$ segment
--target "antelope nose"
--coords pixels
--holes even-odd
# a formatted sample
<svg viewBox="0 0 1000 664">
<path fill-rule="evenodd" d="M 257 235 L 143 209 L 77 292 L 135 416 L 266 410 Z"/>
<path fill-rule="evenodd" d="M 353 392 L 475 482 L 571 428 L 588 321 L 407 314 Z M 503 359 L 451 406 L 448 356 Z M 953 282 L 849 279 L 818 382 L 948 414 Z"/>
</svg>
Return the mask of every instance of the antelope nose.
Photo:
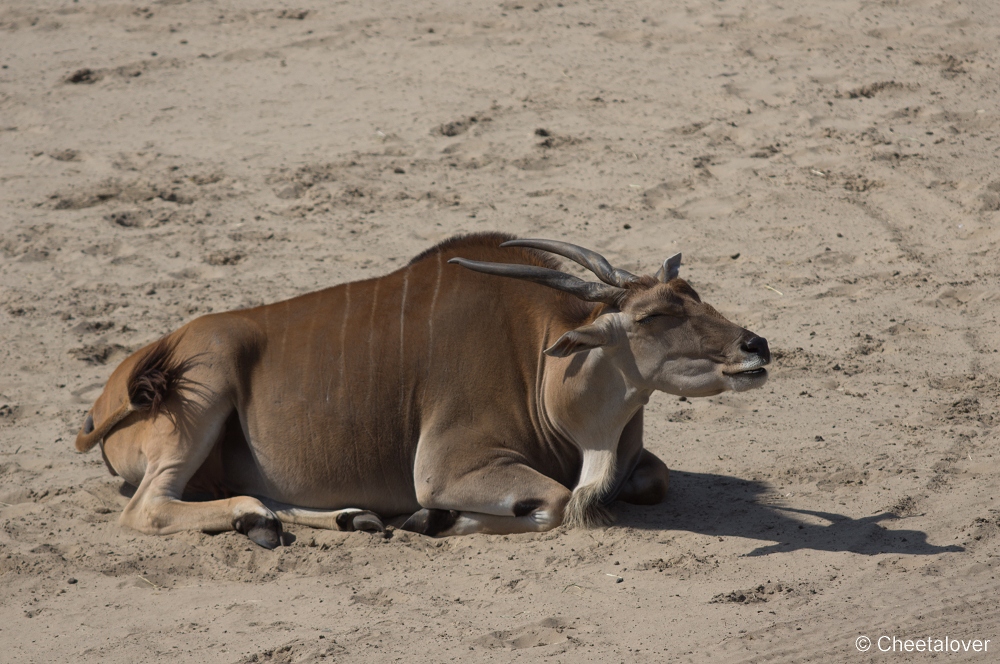
<svg viewBox="0 0 1000 664">
<path fill-rule="evenodd" d="M 741 348 L 744 352 L 755 354 L 759 356 L 766 362 L 770 362 L 770 354 L 768 344 L 765 338 L 755 335 L 743 342 Z"/>
</svg>

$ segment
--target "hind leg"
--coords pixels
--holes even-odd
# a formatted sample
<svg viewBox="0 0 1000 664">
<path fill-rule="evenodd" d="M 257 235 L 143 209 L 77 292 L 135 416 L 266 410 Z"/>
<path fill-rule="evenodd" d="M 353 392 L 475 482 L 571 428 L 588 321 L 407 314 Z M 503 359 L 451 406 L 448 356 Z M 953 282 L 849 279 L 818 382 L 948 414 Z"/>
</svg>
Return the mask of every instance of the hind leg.
<svg viewBox="0 0 1000 664">
<path fill-rule="evenodd" d="M 203 463 L 217 441 L 232 406 L 226 400 L 212 398 L 219 393 L 210 389 L 202 381 L 194 395 L 171 397 L 158 416 L 141 415 L 135 422 L 112 433 L 106 441 L 105 447 L 110 463 L 118 469 L 119 465 L 128 466 L 122 474 L 128 481 L 140 469 L 141 475 L 137 490 L 120 517 L 121 525 L 149 534 L 161 535 L 187 530 L 214 532 L 237 530 L 264 548 L 274 548 L 282 543 L 283 532 L 280 520 L 257 499 L 247 496 L 202 502 L 188 502 L 180 499 L 188 482 Z"/>
</svg>

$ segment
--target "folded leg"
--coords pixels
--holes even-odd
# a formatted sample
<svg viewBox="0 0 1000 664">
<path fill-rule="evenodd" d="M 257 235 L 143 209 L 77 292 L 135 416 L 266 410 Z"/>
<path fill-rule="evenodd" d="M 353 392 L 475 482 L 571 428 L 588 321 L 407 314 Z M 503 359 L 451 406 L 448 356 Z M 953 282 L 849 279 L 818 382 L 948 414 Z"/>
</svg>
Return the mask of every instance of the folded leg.
<svg viewBox="0 0 1000 664">
<path fill-rule="evenodd" d="M 235 530 L 244 534 L 261 546 L 272 549 L 282 542 L 282 526 L 277 517 L 256 498 L 244 496 L 201 502 L 183 501 L 182 496 L 188 483 L 205 462 L 219 439 L 223 426 L 233 407 L 228 395 L 226 374 L 203 362 L 193 366 L 185 376 L 185 387 L 170 393 L 160 410 L 134 413 L 106 436 L 102 448 L 109 465 L 126 480 L 138 487 L 119 519 L 121 524 L 148 534 L 167 534 L 185 530 L 198 530 L 212 532 Z"/>
<path fill-rule="evenodd" d="M 280 503 L 265 500 L 264 502 L 283 523 L 301 525 L 316 528 L 343 531 L 385 532 L 385 526 L 379 516 L 370 511 L 357 508 L 347 508 L 331 511 L 297 507 Z"/>
<path fill-rule="evenodd" d="M 661 503 L 665 500 L 669 484 L 669 470 L 664 462 L 644 448 L 640 454 L 639 462 L 629 478 L 628 477 L 616 499 L 632 504 L 649 505 Z"/>
<path fill-rule="evenodd" d="M 434 482 L 418 482 L 417 499 L 424 508 L 414 513 L 401 528 L 431 536 L 446 536 L 478 533 L 493 534 L 508 534 L 551 530 L 562 523 L 565 509 L 571 494 L 570 490 L 552 479 L 525 465 L 518 463 L 503 463 L 479 468 L 456 477 L 438 476 Z"/>
</svg>

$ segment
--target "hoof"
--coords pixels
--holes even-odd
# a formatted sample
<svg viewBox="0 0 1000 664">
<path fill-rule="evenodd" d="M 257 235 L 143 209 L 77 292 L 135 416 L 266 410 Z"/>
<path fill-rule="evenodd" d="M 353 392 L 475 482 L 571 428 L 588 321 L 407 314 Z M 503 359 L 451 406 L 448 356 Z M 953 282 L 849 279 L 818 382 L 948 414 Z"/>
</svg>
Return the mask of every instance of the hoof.
<svg viewBox="0 0 1000 664">
<path fill-rule="evenodd" d="M 373 512 L 365 510 L 360 511 L 346 512 L 337 516 L 337 525 L 341 531 L 362 531 L 372 533 L 385 533 L 385 526 L 379 516 Z"/>
<path fill-rule="evenodd" d="M 234 522 L 233 526 L 236 531 L 246 535 L 253 542 L 266 549 L 273 549 L 283 544 L 286 539 L 281 523 L 278 519 L 254 513 L 248 513 L 237 518 Z"/>
<path fill-rule="evenodd" d="M 433 537 L 451 528 L 457 520 L 460 512 L 453 510 L 428 509 L 424 508 L 416 512 L 402 525 L 401 529 Z"/>
<path fill-rule="evenodd" d="M 385 533 L 385 526 L 379 517 L 373 513 L 369 512 L 365 512 L 354 516 L 353 521 L 353 525 L 356 530 L 372 533 Z"/>
</svg>

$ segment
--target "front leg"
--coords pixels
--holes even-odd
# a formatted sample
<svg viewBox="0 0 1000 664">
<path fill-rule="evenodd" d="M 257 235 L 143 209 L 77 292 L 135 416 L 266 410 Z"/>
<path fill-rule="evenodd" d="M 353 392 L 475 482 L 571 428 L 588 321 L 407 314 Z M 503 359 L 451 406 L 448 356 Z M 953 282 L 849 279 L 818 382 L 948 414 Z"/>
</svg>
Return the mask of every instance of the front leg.
<svg viewBox="0 0 1000 664">
<path fill-rule="evenodd" d="M 385 526 L 381 518 L 373 512 L 358 508 L 344 508 L 337 510 L 325 510 L 299 507 L 266 499 L 262 501 L 284 524 L 293 524 L 316 528 L 343 531 L 363 531 L 373 533 L 385 533 Z"/>
<path fill-rule="evenodd" d="M 484 466 L 468 472 L 449 474 L 446 469 L 438 469 L 430 475 L 433 479 L 417 483 L 417 499 L 423 507 L 403 524 L 402 529 L 432 536 L 447 536 L 479 533 L 488 534 L 507 534 L 547 531 L 563 523 L 564 511 L 572 492 L 554 480 L 523 464 L 514 462 L 502 462 Z"/>
<path fill-rule="evenodd" d="M 640 454 L 639 462 L 633 472 L 626 480 L 622 487 L 617 499 L 627 503 L 643 505 L 659 504 L 665 500 L 669 485 L 669 470 L 664 462 L 644 448 Z"/>
</svg>

